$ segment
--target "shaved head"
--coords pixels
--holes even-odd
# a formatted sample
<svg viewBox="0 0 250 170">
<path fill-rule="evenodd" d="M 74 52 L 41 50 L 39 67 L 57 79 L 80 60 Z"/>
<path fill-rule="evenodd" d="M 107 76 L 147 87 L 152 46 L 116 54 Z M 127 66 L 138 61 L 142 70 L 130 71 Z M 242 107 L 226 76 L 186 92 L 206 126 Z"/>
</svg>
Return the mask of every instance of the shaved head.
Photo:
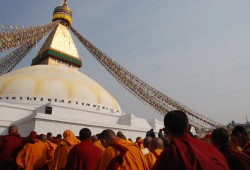
<svg viewBox="0 0 250 170">
<path fill-rule="evenodd" d="M 150 144 L 150 143 L 152 139 L 151 137 L 146 137 L 143 141 L 144 148 L 149 148 Z"/>
<path fill-rule="evenodd" d="M 18 132 L 18 127 L 15 125 L 11 125 L 8 130 L 9 135 L 10 134 L 16 132 Z"/>
<path fill-rule="evenodd" d="M 157 137 L 155 138 L 153 138 L 150 143 L 149 150 L 152 151 L 156 149 L 163 149 L 164 147 L 163 140 L 161 138 Z"/>
<path fill-rule="evenodd" d="M 103 146 L 106 148 L 110 145 L 111 145 L 114 139 L 117 138 L 117 137 L 114 131 L 110 129 L 107 129 L 103 131 L 102 132 L 99 137 L 100 140 Z"/>
<path fill-rule="evenodd" d="M 94 143 L 98 141 L 98 137 L 95 135 L 94 134 L 91 138 L 92 143 Z"/>
<path fill-rule="evenodd" d="M 136 140 L 137 143 L 139 141 L 143 139 L 141 137 L 137 137 Z"/>
<path fill-rule="evenodd" d="M 103 131 L 102 132 L 100 135 L 100 139 L 110 138 L 111 137 L 116 136 L 114 131 L 110 129 L 107 129 Z"/>
</svg>

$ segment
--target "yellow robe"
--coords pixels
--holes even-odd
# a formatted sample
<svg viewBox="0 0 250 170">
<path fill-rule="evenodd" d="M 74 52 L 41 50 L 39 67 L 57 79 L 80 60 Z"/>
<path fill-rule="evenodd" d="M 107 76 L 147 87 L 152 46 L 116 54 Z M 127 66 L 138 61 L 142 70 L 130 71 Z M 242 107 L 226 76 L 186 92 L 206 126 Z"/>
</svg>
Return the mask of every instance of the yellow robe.
<svg viewBox="0 0 250 170">
<path fill-rule="evenodd" d="M 21 149 L 17 156 L 16 160 L 18 167 L 18 169 L 33 170 L 39 169 L 45 166 L 46 160 L 46 147 L 44 143 L 42 141 L 36 140 L 34 144 L 28 143 Z"/>
<path fill-rule="evenodd" d="M 55 150 L 56 150 L 57 144 L 53 143 L 48 140 L 46 140 L 45 145 L 47 149 L 47 154 L 46 152 L 47 158 L 48 161 L 53 159 Z"/>
<path fill-rule="evenodd" d="M 149 169 L 145 158 L 141 151 L 140 150 L 137 146 L 125 140 L 118 138 L 116 138 L 113 142 L 111 146 L 105 149 L 100 158 L 97 165 L 96 170 L 106 170 L 107 167 L 110 166 L 110 162 L 114 160 L 113 158 L 114 158 L 121 154 L 119 150 L 117 149 L 117 145 L 119 148 L 119 146 L 126 150 L 127 151 L 123 153 L 126 154 L 122 156 L 122 160 L 123 160 L 119 167 L 115 168 L 118 170 L 130 169 L 133 170 L 147 170 Z"/>
<path fill-rule="evenodd" d="M 105 149 L 101 143 L 99 139 L 98 141 L 94 142 L 93 144 L 96 146 L 103 152 Z"/>
<path fill-rule="evenodd" d="M 140 149 L 144 149 L 143 140 L 144 139 L 140 139 L 137 143 L 136 141 L 135 143 Z"/>
<path fill-rule="evenodd" d="M 164 149 L 157 149 L 153 151 L 155 152 L 154 153 L 150 152 L 148 154 L 144 155 L 147 161 L 149 168 L 149 169 L 153 169 L 152 168 L 156 161 L 159 156 L 163 150 Z"/>
<path fill-rule="evenodd" d="M 46 160 L 47 158 L 46 163 L 47 165 L 50 170 L 52 169 L 52 164 L 54 156 L 55 151 L 57 147 L 57 144 L 53 143 L 48 140 L 45 141 L 46 151 Z"/>
<path fill-rule="evenodd" d="M 57 147 L 55 153 L 54 157 L 52 161 L 51 166 L 48 167 L 52 170 L 60 170 L 60 169 L 65 167 L 67 160 L 70 149 L 77 144 L 81 142 L 75 137 L 75 136 L 73 132 L 69 130 L 66 130 L 63 134 L 64 138 Z"/>
</svg>

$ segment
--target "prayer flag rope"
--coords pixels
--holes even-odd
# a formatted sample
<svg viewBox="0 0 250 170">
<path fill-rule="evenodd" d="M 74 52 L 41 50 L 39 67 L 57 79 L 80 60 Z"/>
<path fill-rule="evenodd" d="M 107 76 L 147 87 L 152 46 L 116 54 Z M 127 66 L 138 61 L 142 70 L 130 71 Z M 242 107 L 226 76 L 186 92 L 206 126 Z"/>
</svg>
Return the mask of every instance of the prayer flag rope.
<svg viewBox="0 0 250 170">
<path fill-rule="evenodd" d="M 31 44 L 24 45 L 15 50 L 6 56 L 0 59 L 0 75 L 6 74 L 7 73 L 11 71 L 25 56 L 34 48 L 36 43 L 34 42 Z M 41 39 L 41 38 L 37 40 L 40 41 Z"/>
<path fill-rule="evenodd" d="M 202 128 L 206 128 L 216 127 L 220 124 L 210 119 L 203 115 L 194 111 L 162 93 L 143 81 L 133 74 L 120 65 L 115 61 L 102 52 L 91 43 L 82 36 L 72 27 L 69 27 L 74 34 L 79 40 L 96 59 L 101 63 L 114 78 L 130 92 L 145 103 L 153 107 L 157 111 L 165 115 L 169 111 L 175 109 L 181 110 L 188 114 L 190 119 L 190 123 Z"/>
<path fill-rule="evenodd" d="M 58 22 L 53 22 L 48 24 L 34 27 L 28 26 L 29 27 L 17 26 L 7 26 L 1 25 L 0 40 L 0 52 L 6 51 L 11 49 L 14 48 L 18 47 L 22 45 L 31 44 L 35 42 L 37 42 L 38 39 L 42 37 L 55 28 L 58 24 Z"/>
</svg>

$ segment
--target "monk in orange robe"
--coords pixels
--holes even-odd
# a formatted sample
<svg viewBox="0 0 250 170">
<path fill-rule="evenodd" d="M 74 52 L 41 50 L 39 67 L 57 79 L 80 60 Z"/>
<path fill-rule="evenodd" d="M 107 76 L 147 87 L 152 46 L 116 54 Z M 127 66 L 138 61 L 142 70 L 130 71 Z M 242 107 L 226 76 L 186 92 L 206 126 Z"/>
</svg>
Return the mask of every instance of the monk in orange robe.
<svg viewBox="0 0 250 170">
<path fill-rule="evenodd" d="M 61 168 L 65 168 L 65 167 L 67 160 L 68 154 L 71 148 L 77 144 L 81 143 L 80 142 L 76 137 L 72 131 L 70 130 L 66 130 L 65 132 L 64 130 L 63 137 L 64 139 L 62 140 L 56 149 L 54 158 L 52 164 L 51 168 L 54 170 L 60 170 Z"/>
<path fill-rule="evenodd" d="M 137 137 L 136 140 L 135 144 L 141 149 L 144 149 L 143 140 L 141 137 Z"/>
<path fill-rule="evenodd" d="M 99 160 L 97 165 L 96 170 L 120 170 L 124 169 L 143 170 L 149 170 L 146 160 L 144 156 L 138 147 L 134 144 L 126 141 L 126 140 L 119 138 L 115 135 L 114 131 L 107 129 L 102 132 L 100 136 L 100 139 L 102 143 L 106 148 Z"/>
<path fill-rule="evenodd" d="M 146 137 L 145 139 L 144 137 L 143 144 L 144 148 L 142 149 L 141 150 L 144 155 L 148 154 L 149 152 L 149 148 L 152 138 L 150 137 Z"/>
<path fill-rule="evenodd" d="M 149 147 L 150 152 L 149 153 L 145 155 L 145 157 L 148 163 L 150 169 L 152 169 L 153 166 L 156 161 L 163 150 L 164 146 L 163 141 L 161 138 L 155 137 L 157 138 L 153 138 L 150 142 Z"/>
<path fill-rule="evenodd" d="M 202 170 L 229 170 L 227 162 L 225 158 L 215 147 L 208 143 L 199 139 L 194 138 L 189 135 L 190 125 L 189 126 L 187 115 L 183 112 L 178 110 L 174 110 L 167 113 L 164 118 L 164 126 L 165 126 L 164 130 L 165 134 L 167 134 L 171 144 L 165 148 L 158 158 L 153 167 L 153 170 L 166 170 L 164 169 L 173 170 L 191 169 Z"/>
<path fill-rule="evenodd" d="M 102 145 L 100 140 L 99 140 L 97 135 L 93 135 L 91 138 L 92 143 L 100 149 L 102 153 L 105 149 L 103 145 Z"/>
<path fill-rule="evenodd" d="M 32 170 L 45 168 L 44 167 L 46 163 L 46 148 L 45 144 L 41 141 L 36 139 L 36 134 L 33 130 L 32 132 L 29 136 L 28 140 L 26 140 L 27 143 L 25 144 L 18 154 L 16 160 L 17 166 L 18 164 L 18 169 Z"/>
</svg>

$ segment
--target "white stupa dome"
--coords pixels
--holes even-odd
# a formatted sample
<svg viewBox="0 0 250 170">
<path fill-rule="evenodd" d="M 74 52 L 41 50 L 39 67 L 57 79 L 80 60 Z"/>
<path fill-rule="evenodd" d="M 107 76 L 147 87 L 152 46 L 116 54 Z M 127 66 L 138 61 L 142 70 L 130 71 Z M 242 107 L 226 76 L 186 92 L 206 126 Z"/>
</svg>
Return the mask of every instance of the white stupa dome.
<svg viewBox="0 0 250 170">
<path fill-rule="evenodd" d="M 117 101 L 102 87 L 96 82 L 87 76 L 80 72 L 76 70 L 66 67 L 61 66 L 45 65 L 36 65 L 13 71 L 0 77 L 0 96 L 19 96 L 42 97 L 55 98 L 69 100 L 82 101 L 89 102 L 106 106 L 121 111 L 120 107 Z"/>
</svg>

